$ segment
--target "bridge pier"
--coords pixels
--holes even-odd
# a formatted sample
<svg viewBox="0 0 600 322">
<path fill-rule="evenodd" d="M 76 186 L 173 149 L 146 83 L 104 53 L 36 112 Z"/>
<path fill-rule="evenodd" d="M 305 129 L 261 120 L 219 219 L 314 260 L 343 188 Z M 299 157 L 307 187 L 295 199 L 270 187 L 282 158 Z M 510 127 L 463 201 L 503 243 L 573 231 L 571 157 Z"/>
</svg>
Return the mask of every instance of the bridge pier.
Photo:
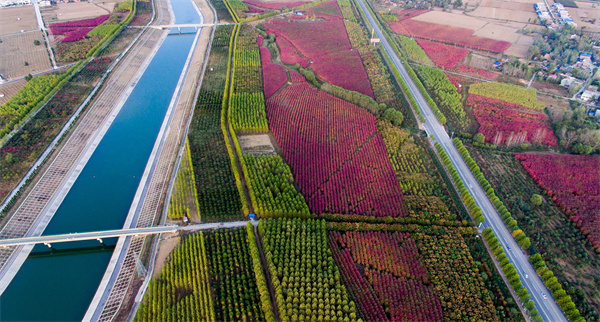
<svg viewBox="0 0 600 322">
<path fill-rule="evenodd" d="M 52 249 L 52 247 L 50 243 L 43 243 L 43 244 L 51 249 Z"/>
<path fill-rule="evenodd" d="M 99 241 L 103 246 L 104 244 L 102 238 L 97 238 L 96 240 Z"/>
</svg>

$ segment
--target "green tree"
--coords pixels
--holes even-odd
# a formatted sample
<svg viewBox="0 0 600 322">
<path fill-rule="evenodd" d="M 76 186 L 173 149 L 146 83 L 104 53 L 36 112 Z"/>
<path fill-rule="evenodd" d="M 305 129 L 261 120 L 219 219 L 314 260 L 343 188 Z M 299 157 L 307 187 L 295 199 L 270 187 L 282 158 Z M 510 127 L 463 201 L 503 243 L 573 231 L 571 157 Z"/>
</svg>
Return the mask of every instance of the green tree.
<svg viewBox="0 0 600 322">
<path fill-rule="evenodd" d="M 33 41 L 33 42 L 35 46 L 39 46 L 40 45 L 40 41 L 36 39 Z"/>
<path fill-rule="evenodd" d="M 404 117 L 402 113 L 401 112 L 391 108 L 387 108 L 383 114 L 383 117 L 389 121 L 393 124 L 397 126 L 401 125 L 403 121 Z"/>
<path fill-rule="evenodd" d="M 533 194 L 530 200 L 530 201 L 534 206 L 538 206 L 542 205 L 543 201 L 543 198 L 538 194 Z"/>
<path fill-rule="evenodd" d="M 482 133 L 478 133 L 474 135 L 473 138 L 474 141 L 481 144 L 484 143 L 485 139 L 485 137 Z"/>
</svg>

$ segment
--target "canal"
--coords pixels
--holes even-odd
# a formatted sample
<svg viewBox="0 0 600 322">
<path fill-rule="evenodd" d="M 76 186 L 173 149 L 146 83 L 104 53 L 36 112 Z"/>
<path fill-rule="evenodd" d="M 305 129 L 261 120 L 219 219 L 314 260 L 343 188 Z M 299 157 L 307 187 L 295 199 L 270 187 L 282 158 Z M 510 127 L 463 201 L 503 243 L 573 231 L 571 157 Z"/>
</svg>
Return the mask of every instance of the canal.
<svg viewBox="0 0 600 322">
<path fill-rule="evenodd" d="M 167 36 L 103 138 L 45 230 L 43 234 L 53 234 L 92 231 L 122 228 L 172 97 L 195 38 L 194 34 L 174 34 Z M 98 241 L 56 245 L 59 250 L 52 252 L 45 246 L 36 246 L 0 299 L 0 321 L 74 321 L 82 319 L 98 287 L 111 257 L 116 239 L 104 240 L 105 246 L 99 247 Z M 201 18 L 191 0 L 170 0 L 176 24 L 196 24 L 201 22 Z"/>
</svg>

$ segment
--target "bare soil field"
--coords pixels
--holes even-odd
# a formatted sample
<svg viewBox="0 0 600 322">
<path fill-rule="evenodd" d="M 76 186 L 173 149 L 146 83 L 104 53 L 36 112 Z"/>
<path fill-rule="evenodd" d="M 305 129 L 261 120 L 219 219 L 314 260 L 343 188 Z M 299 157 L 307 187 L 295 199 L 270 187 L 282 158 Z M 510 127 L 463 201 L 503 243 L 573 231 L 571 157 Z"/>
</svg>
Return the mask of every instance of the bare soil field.
<svg viewBox="0 0 600 322">
<path fill-rule="evenodd" d="M 513 42 L 512 46 L 507 49 L 504 53 L 508 55 L 511 55 L 519 57 L 525 57 L 528 55 L 528 51 L 529 47 L 533 45 L 534 41 L 533 37 L 520 34 L 519 37 L 516 42 Z"/>
<path fill-rule="evenodd" d="M 44 44 L 43 35 L 41 31 L 30 31 L 32 32 L 21 33 L 9 36 L 5 36 L 1 38 L 0 49 L 0 74 L 9 80 L 22 77 L 28 74 L 34 74 L 50 70 L 52 69 L 47 50 Z M 40 45 L 34 45 L 34 40 L 40 41 Z"/>
<path fill-rule="evenodd" d="M 518 31 L 530 25 L 524 17 L 531 12 L 522 12 L 516 9 L 501 9 L 511 11 L 511 16 L 517 17 L 522 16 L 522 18 L 510 20 L 500 21 L 491 17 L 498 11 L 485 9 L 488 11 L 480 11 L 481 16 L 475 16 L 475 12 L 464 14 L 458 11 L 451 12 L 435 11 L 431 11 L 412 18 L 421 21 L 474 30 L 474 35 L 491 39 L 510 42 L 513 45 L 505 51 L 506 54 L 521 57 L 525 57 L 528 49 L 533 43 L 533 37 L 518 33 Z M 525 7 L 530 7 L 533 13 L 533 6 L 528 2 L 509 2 L 501 0 L 483 0 L 482 3 L 502 7 L 516 8 Z M 519 20 L 526 20 L 521 22 Z M 493 9 L 491 7 L 486 8 Z"/>
<path fill-rule="evenodd" d="M 109 14 L 113 11 L 111 6 L 109 10 L 106 6 L 100 6 L 92 3 L 86 2 L 73 2 L 71 3 L 58 3 L 56 7 L 53 7 L 57 17 L 57 21 L 74 20 L 96 17 L 97 16 Z"/>
<path fill-rule="evenodd" d="M 488 22 L 482 19 L 474 17 L 470 17 L 461 13 L 458 11 L 452 12 L 434 11 L 430 11 L 412 18 L 414 20 L 451 26 L 470 29 L 473 30 L 477 30 L 485 26 Z"/>
<path fill-rule="evenodd" d="M 497 59 L 488 55 L 482 55 L 475 52 L 471 52 L 464 60 L 464 64 L 472 67 L 485 70 L 489 70 L 492 65 Z"/>
<path fill-rule="evenodd" d="M 533 22 L 537 17 L 533 8 L 533 4 L 539 1 L 535 0 L 519 0 L 515 1 L 499 0 L 482 0 L 474 11 L 469 13 L 469 15 L 485 18 L 487 18 L 528 23 Z"/>
<path fill-rule="evenodd" d="M 568 8 L 569 13 L 575 22 L 581 27 L 585 26 L 588 31 L 600 32 L 600 3 L 582 2 L 575 2 L 579 8 Z M 597 19 L 593 25 L 590 20 Z"/>
<path fill-rule="evenodd" d="M 483 37 L 499 40 L 507 41 L 513 43 L 515 43 L 522 35 L 517 32 L 520 28 L 506 24 L 489 23 L 477 30 L 474 34 L 478 36 Z"/>
<path fill-rule="evenodd" d="M 239 136 L 238 139 L 243 152 L 243 153 L 247 154 L 258 155 L 276 155 L 275 149 L 268 134 L 259 134 L 257 135 L 249 135 Z"/>
<path fill-rule="evenodd" d="M 1 35 L 5 35 L 17 33 L 21 32 L 21 30 L 27 31 L 39 29 L 36 18 L 34 8 L 33 6 L 19 6 L 21 7 L 5 8 L 0 8 L 0 17 Z"/>
<path fill-rule="evenodd" d="M 0 87 L 0 105 L 3 104 L 9 100 L 11 96 L 15 94 L 18 90 L 25 86 L 26 82 L 24 79 L 22 79 L 17 81 L 5 84 L 1 84 Z"/>
</svg>

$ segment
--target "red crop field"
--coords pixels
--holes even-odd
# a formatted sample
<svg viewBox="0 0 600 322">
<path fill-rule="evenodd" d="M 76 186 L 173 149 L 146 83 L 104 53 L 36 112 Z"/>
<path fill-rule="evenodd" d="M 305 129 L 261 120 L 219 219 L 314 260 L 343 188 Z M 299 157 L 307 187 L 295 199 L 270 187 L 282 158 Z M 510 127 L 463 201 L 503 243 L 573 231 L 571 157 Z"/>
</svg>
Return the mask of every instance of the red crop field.
<svg viewBox="0 0 600 322">
<path fill-rule="evenodd" d="M 539 155 L 522 153 L 515 156 L 538 185 L 542 187 L 552 199 L 566 213 L 593 245 L 597 251 L 600 251 L 600 156 L 574 155 Z"/>
<path fill-rule="evenodd" d="M 314 61 L 312 65 L 313 70 L 326 81 L 349 90 L 355 91 L 374 98 L 374 96 L 367 74 L 363 67 L 359 53 L 355 50 L 343 50 L 318 57 Z"/>
<path fill-rule="evenodd" d="M 309 66 L 309 60 L 306 58 L 301 56 L 300 52 L 292 45 L 293 44 L 283 37 L 277 37 L 277 43 L 279 47 L 281 55 L 281 60 L 285 63 L 295 65 L 293 64 L 298 64 L 305 68 Z"/>
<path fill-rule="evenodd" d="M 545 113 L 531 110 L 519 105 L 472 94 L 467 98 L 467 105 L 472 107 L 474 115 L 480 125 L 479 132 L 483 134 L 488 142 L 498 145 L 504 144 L 511 146 L 524 142 L 539 143 L 551 146 L 557 146 L 557 140 L 549 123 L 548 117 Z"/>
<path fill-rule="evenodd" d="M 274 20 L 268 23 L 263 26 L 278 36 L 283 36 L 293 44 L 300 52 L 304 56 L 313 58 L 330 53 L 346 49 L 347 50 L 352 49 L 345 29 L 343 21 L 336 20 L 332 21 L 290 21 L 292 22 L 278 20 Z"/>
<path fill-rule="evenodd" d="M 88 32 L 92 30 L 95 27 L 101 24 L 109 18 L 109 15 L 103 15 L 95 18 L 72 21 L 51 24 L 49 25 L 51 33 L 54 35 L 66 35 L 60 42 L 71 42 L 79 40 L 85 38 Z"/>
<path fill-rule="evenodd" d="M 289 71 L 291 82 L 294 83 L 304 82 L 305 80 L 304 76 L 301 75 L 295 71 L 291 70 Z"/>
<path fill-rule="evenodd" d="M 281 148 L 287 162 L 290 166 L 295 179 L 312 212 L 319 214 L 332 213 L 398 217 L 407 215 L 407 211 L 401 190 L 387 155 L 381 134 L 377 130 L 377 120 L 366 110 L 321 91 L 304 82 L 290 85 L 268 100 L 266 109 L 269 120 L 269 126 Z"/>
<path fill-rule="evenodd" d="M 415 8 L 411 9 L 407 9 L 403 10 L 397 14 L 398 21 L 402 21 L 417 16 L 421 14 L 430 11 L 427 9 L 418 9 Z"/>
<path fill-rule="evenodd" d="M 270 53 L 268 49 L 264 47 L 260 47 L 262 70 L 264 89 L 264 94 L 267 99 L 272 95 L 288 81 L 287 74 L 284 68 L 280 65 L 271 62 L 271 57 Z"/>
<path fill-rule="evenodd" d="M 451 69 L 455 67 L 460 62 L 469 54 L 469 50 L 465 48 L 458 47 L 422 39 L 416 39 L 417 43 L 421 46 L 426 53 L 433 61 L 437 66 L 446 69 Z"/>
<path fill-rule="evenodd" d="M 478 272 L 473 270 L 474 261 L 461 235 L 456 231 L 445 231 L 437 236 L 419 228 L 414 232 L 359 231 L 330 231 L 328 241 L 334 259 L 340 270 L 342 281 L 352 295 L 361 319 L 368 321 L 433 321 L 456 320 L 496 320 L 493 303 Z"/>
<path fill-rule="evenodd" d="M 394 32 L 414 37 L 438 41 L 446 43 L 459 45 L 475 49 L 501 53 L 511 46 L 510 42 L 496 40 L 473 35 L 474 30 L 464 28 L 448 26 L 439 24 L 424 22 L 411 19 L 397 22 L 387 22 Z"/>
<path fill-rule="evenodd" d="M 494 79 L 500 75 L 500 73 L 474 68 L 470 66 L 460 64 L 456 69 L 459 72 L 469 74 L 471 75 L 481 77 L 490 80 Z"/>
<path fill-rule="evenodd" d="M 277 35 L 277 42 L 281 50 L 282 61 L 289 64 L 299 63 L 304 67 L 308 66 L 306 59 L 312 60 L 312 70 L 326 81 L 335 85 L 373 97 L 372 89 L 358 52 L 351 49 L 351 45 L 342 20 L 333 20 L 331 21 L 273 21 L 264 25 L 269 30 Z M 331 5 L 327 2 L 327 11 L 339 11 L 337 4 Z"/>
</svg>

